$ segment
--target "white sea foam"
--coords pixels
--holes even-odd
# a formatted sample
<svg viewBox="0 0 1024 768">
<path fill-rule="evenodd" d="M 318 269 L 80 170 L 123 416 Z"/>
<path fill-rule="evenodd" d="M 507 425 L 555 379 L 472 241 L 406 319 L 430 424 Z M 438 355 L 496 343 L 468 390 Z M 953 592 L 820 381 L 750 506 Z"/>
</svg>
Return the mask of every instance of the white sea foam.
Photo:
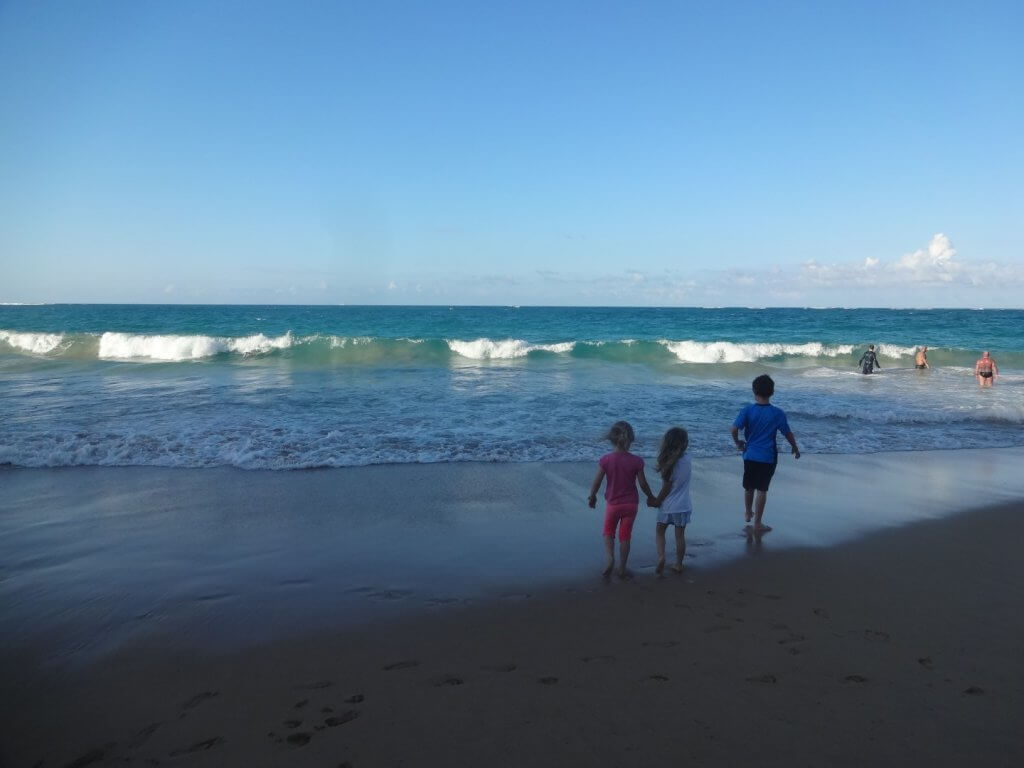
<svg viewBox="0 0 1024 768">
<path fill-rule="evenodd" d="M 855 348 L 851 345 L 826 345 L 816 342 L 799 344 L 763 343 L 740 343 L 724 341 L 709 342 L 660 340 L 659 342 L 675 355 L 683 363 L 717 363 L 754 362 L 761 359 L 781 356 L 832 357 L 851 354 Z"/>
<path fill-rule="evenodd" d="M 330 348 L 345 348 L 349 346 L 355 346 L 366 345 L 374 342 L 375 338 L 366 336 L 358 337 L 348 337 L 330 336 Z"/>
<path fill-rule="evenodd" d="M 106 332 L 101 336 L 98 355 L 101 359 L 124 360 L 148 360 L 171 361 L 198 360 L 220 354 L 232 352 L 244 355 L 264 354 L 274 350 L 287 349 L 293 344 L 293 338 L 290 332 L 278 337 L 268 337 L 262 334 L 236 338 L 199 335 L 136 335 L 112 332 Z"/>
<path fill-rule="evenodd" d="M 452 340 L 446 340 L 450 350 L 463 357 L 480 360 L 489 359 L 512 359 L 524 357 L 533 351 L 544 351 L 556 353 L 564 353 L 569 352 L 575 347 L 575 342 L 564 342 L 552 344 L 533 344 L 517 339 L 493 340 L 485 338 L 480 338 L 472 341 Z"/>
<path fill-rule="evenodd" d="M 29 333 L 0 330 L 0 340 L 14 348 L 34 354 L 44 355 L 50 353 L 58 347 L 63 340 L 63 334 L 41 333 Z"/>
<path fill-rule="evenodd" d="M 911 356 L 915 354 L 917 349 L 916 347 L 905 347 L 892 344 L 881 343 L 877 348 L 880 356 L 895 359 L 902 357 Z"/>
<path fill-rule="evenodd" d="M 281 336 L 275 337 L 268 337 L 262 334 L 232 339 L 228 339 L 228 350 L 245 355 L 258 354 L 264 354 L 276 350 L 286 349 L 292 346 L 294 340 L 290 332 Z"/>
</svg>

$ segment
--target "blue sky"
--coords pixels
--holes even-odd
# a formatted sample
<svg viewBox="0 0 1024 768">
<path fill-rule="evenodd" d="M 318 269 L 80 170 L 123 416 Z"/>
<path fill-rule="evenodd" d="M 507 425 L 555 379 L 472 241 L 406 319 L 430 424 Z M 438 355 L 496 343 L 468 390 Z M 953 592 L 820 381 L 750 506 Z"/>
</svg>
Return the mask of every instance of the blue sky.
<svg viewBox="0 0 1024 768">
<path fill-rule="evenodd" d="M 1017 2 L 522 2 L 63 2 L 0 2 L 0 301 L 694 305 L 1021 306 L 1024 293 L 1024 4 Z"/>
</svg>

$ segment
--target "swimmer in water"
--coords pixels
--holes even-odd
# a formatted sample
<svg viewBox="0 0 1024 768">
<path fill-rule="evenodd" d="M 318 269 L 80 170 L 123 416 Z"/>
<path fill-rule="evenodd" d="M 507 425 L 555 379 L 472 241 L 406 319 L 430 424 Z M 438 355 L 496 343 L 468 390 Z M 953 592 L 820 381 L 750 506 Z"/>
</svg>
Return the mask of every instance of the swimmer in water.
<svg viewBox="0 0 1024 768">
<path fill-rule="evenodd" d="M 871 374 L 876 366 L 881 371 L 881 367 L 877 361 L 877 357 L 875 351 L 875 347 L 872 343 L 857 364 L 861 366 L 862 374 Z"/>
<path fill-rule="evenodd" d="M 985 388 L 991 387 L 998 375 L 998 367 L 995 360 L 990 356 L 990 352 L 986 350 L 983 353 L 981 358 L 976 361 L 975 374 L 980 387 Z"/>
<path fill-rule="evenodd" d="M 928 369 L 931 367 L 928 363 L 926 354 L 927 350 L 927 346 L 922 346 L 917 351 L 915 359 L 915 368 L 919 370 Z"/>
</svg>

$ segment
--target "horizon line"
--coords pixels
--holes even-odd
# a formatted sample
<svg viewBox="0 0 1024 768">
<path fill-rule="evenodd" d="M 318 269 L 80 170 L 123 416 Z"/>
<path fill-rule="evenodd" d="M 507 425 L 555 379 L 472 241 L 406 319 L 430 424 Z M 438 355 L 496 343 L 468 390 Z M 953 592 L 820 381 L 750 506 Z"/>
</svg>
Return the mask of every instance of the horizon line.
<svg viewBox="0 0 1024 768">
<path fill-rule="evenodd" d="M 0 307 L 80 306 L 199 307 L 305 307 L 402 308 L 458 308 L 559 309 L 628 309 L 675 310 L 679 309 L 728 310 L 738 309 L 755 311 L 789 309 L 820 311 L 832 310 L 941 311 L 949 310 L 970 311 L 1023 311 L 1024 307 L 924 306 L 844 306 L 768 305 L 760 306 L 738 305 L 663 305 L 543 304 L 510 304 L 506 303 L 480 304 L 441 303 L 431 304 L 313 303 L 260 303 L 238 302 L 87 302 L 63 301 L 59 302 L 0 302 Z"/>
</svg>

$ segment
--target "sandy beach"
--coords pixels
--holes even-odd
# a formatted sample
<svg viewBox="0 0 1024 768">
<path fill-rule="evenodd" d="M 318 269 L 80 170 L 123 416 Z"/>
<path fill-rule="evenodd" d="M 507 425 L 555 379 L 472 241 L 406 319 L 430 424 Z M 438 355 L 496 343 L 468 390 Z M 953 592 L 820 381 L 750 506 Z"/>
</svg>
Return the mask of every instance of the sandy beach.
<svg viewBox="0 0 1024 768">
<path fill-rule="evenodd" d="M 590 465 L 433 465 L 283 473 L 158 469 L 4 470 L 2 615 L 0 764 L 14 766 L 157 765 L 641 765 L 672 760 L 704 765 L 1018 765 L 1024 757 L 1019 721 L 1024 713 L 1023 580 L 1017 565 L 1023 511 L 1020 449 L 784 459 L 765 517 L 776 529 L 757 542 L 742 535 L 734 461 L 695 461 L 694 514 L 686 573 L 660 580 L 652 574 L 653 524 L 637 521 L 632 581 L 600 580 L 599 524 L 583 503 Z"/>
</svg>

